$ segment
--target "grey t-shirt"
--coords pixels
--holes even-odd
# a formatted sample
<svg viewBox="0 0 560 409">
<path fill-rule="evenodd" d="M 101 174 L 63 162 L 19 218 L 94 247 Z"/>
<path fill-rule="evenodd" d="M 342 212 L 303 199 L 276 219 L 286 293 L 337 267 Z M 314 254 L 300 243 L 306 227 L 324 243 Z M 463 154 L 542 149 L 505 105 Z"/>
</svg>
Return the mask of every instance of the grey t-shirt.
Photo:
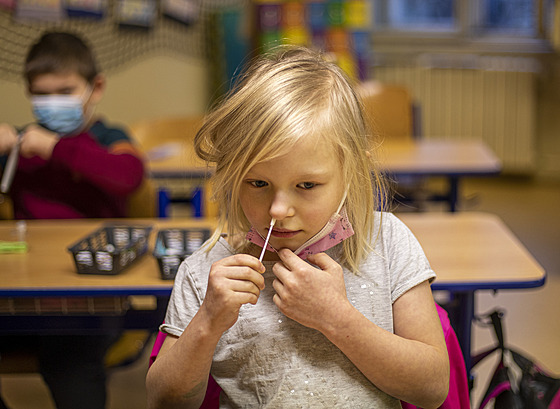
<svg viewBox="0 0 560 409">
<path fill-rule="evenodd" d="M 237 322 L 221 336 L 214 355 L 211 374 L 223 390 L 220 406 L 226 408 L 246 407 L 289 408 L 400 408 L 400 402 L 377 389 L 340 350 L 318 331 L 305 327 L 283 315 L 273 303 L 273 262 L 265 262 L 266 271 L 264 275 L 266 287 L 262 292 L 256 305 L 243 305 Z M 375 240 L 374 250 L 361 265 L 358 275 L 345 269 L 344 274 L 348 300 L 367 318 L 383 329 L 393 332 L 392 304 L 406 291 L 427 280 L 433 280 L 435 276 L 418 242 L 407 227 L 391 213 L 376 213 L 377 220 L 382 220 L 381 231 L 373 236 Z M 236 252 L 222 237 L 210 252 L 198 251 L 182 263 L 177 275 L 162 331 L 179 337 L 200 307 L 206 294 L 208 275 L 212 263 Z M 327 252 L 332 256 L 337 253 L 335 248 Z"/>
</svg>

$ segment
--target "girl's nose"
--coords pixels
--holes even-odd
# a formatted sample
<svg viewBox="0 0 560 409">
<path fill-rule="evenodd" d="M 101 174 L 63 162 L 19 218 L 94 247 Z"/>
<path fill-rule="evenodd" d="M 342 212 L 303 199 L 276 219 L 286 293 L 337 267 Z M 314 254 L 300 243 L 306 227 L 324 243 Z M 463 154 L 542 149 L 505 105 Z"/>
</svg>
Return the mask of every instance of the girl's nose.
<svg viewBox="0 0 560 409">
<path fill-rule="evenodd" d="M 294 208 L 288 195 L 281 192 L 277 192 L 274 196 L 272 202 L 270 206 L 269 213 L 271 217 L 277 220 L 282 220 L 287 217 L 293 216 L 294 212 Z"/>
</svg>

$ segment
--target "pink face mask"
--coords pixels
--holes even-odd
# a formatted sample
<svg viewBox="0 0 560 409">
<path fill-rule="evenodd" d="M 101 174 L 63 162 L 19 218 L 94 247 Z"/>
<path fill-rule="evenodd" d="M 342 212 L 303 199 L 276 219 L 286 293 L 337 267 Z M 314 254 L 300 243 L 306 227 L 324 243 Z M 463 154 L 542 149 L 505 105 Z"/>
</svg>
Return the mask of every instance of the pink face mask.
<svg viewBox="0 0 560 409">
<path fill-rule="evenodd" d="M 293 252 L 305 261 L 309 255 L 319 253 L 333 247 L 354 234 L 352 226 L 348 218 L 346 211 L 343 206 L 347 194 L 345 194 L 336 212 L 330 218 L 326 224 L 317 234 L 312 237 L 296 250 Z M 246 237 L 249 241 L 261 247 L 265 244 L 265 239 L 252 227 L 247 234 Z M 267 243 L 267 250 L 274 252 L 277 250 Z"/>
</svg>

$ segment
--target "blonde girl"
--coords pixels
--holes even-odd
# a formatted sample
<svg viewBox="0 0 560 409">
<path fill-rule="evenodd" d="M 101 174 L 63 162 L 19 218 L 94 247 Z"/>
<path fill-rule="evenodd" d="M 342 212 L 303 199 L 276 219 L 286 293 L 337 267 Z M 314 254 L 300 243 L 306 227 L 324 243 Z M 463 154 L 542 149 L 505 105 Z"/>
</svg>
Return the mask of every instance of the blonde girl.
<svg viewBox="0 0 560 409">
<path fill-rule="evenodd" d="M 215 165 L 214 190 L 220 212 L 218 229 L 207 244 L 180 266 L 162 330 L 169 335 L 147 377 L 149 407 L 199 407 L 204 397 L 210 373 L 222 388 L 221 403 L 224 407 L 306 407 L 399 408 L 401 399 L 425 408 L 440 406 L 447 394 L 449 369 L 446 347 L 428 283 L 435 277 L 418 243 L 407 228 L 393 214 L 380 211 L 385 206 L 383 183 L 373 163 L 373 151 L 359 100 L 350 82 L 338 67 L 319 54 L 304 48 L 284 47 L 251 63 L 238 85 L 207 118 L 194 143 L 200 157 Z M 266 246 L 263 262 L 258 259 L 262 246 Z"/>
</svg>

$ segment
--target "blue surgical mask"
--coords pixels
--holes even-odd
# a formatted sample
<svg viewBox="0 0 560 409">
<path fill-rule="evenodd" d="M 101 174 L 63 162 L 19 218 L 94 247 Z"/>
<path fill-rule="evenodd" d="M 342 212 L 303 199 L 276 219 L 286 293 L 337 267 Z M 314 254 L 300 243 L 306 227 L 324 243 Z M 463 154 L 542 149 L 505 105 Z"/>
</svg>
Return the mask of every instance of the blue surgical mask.
<svg viewBox="0 0 560 409">
<path fill-rule="evenodd" d="M 40 124 L 51 131 L 55 132 L 62 136 L 81 130 L 85 123 L 84 110 L 84 104 L 91 94 L 91 90 L 87 89 L 83 96 L 67 95 L 37 95 L 32 97 L 31 100 L 34 115 Z"/>
</svg>

